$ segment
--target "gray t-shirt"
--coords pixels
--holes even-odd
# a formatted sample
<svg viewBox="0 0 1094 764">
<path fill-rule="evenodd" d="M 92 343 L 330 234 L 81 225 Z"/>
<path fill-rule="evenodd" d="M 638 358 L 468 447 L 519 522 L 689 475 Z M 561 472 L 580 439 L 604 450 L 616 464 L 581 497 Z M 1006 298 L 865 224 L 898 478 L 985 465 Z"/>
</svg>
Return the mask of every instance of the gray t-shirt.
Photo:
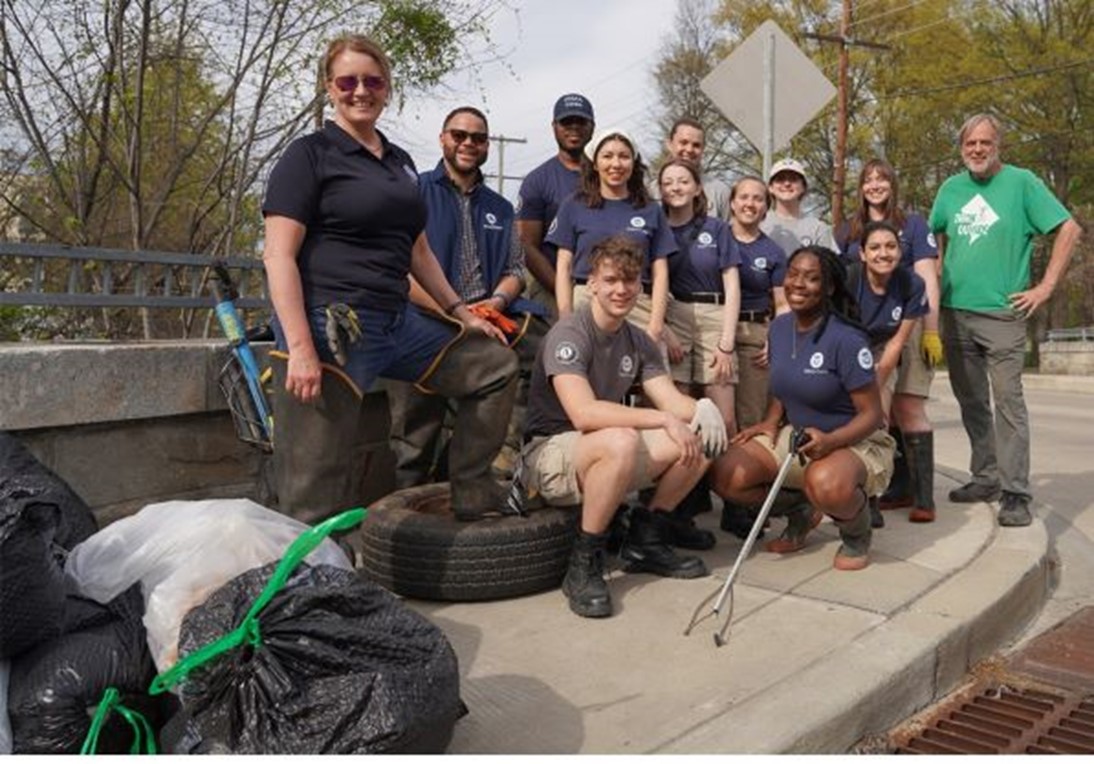
<svg viewBox="0 0 1094 764">
<path fill-rule="evenodd" d="M 561 319 L 552 327 L 541 344 L 533 371 L 529 393 L 524 437 L 554 435 L 575 429 L 560 402 L 551 382 L 552 377 L 562 374 L 576 374 L 587 379 L 597 399 L 622 403 L 628 391 L 636 381 L 642 382 L 668 373 L 659 349 L 642 330 L 626 321 L 614 335 L 603 331 L 594 322 L 590 304 L 585 304 L 575 312 Z"/>
<path fill-rule="evenodd" d="M 779 245 L 788 256 L 801 247 L 815 244 L 827 247 L 838 253 L 840 250 L 834 239 L 830 226 L 813 216 L 805 216 L 798 218 L 784 217 L 776 214 L 774 210 L 769 210 L 760 226 L 761 230 Z"/>
<path fill-rule="evenodd" d="M 724 221 L 730 221 L 730 197 L 731 189 L 729 185 L 720 179 L 705 176 L 702 180 L 703 190 L 707 199 L 707 217 L 715 217 Z M 656 175 L 647 182 L 647 192 L 652 201 L 661 201 L 661 196 Z"/>
</svg>

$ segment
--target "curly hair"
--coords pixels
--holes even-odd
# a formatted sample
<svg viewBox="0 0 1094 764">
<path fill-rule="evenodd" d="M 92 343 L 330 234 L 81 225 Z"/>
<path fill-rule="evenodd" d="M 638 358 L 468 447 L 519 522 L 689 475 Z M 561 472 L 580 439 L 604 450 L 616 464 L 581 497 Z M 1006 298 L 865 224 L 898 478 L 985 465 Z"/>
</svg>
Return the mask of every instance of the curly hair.
<svg viewBox="0 0 1094 764">
<path fill-rule="evenodd" d="M 602 264 L 611 264 L 618 268 L 627 280 L 633 280 L 640 277 L 646 261 L 644 252 L 638 243 L 629 237 L 621 235 L 613 235 L 599 242 L 592 249 L 590 259 L 590 274 L 595 274 Z"/>
<path fill-rule="evenodd" d="M 846 323 L 864 332 L 866 331 L 861 323 L 858 303 L 849 287 L 846 268 L 841 258 L 832 249 L 819 245 L 809 245 L 798 248 L 789 256 L 787 263 L 787 269 L 799 256 L 810 255 L 816 257 L 821 267 L 822 317 L 820 325 L 812 340 L 814 344 L 818 342 L 826 329 L 830 317 L 833 313 Z"/>
</svg>

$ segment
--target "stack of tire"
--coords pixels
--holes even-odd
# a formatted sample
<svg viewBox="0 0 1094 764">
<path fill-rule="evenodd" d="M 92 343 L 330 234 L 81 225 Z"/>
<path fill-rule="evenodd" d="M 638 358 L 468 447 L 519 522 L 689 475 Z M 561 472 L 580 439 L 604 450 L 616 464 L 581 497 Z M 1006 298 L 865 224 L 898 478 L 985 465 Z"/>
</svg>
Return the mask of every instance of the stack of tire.
<svg viewBox="0 0 1094 764">
<path fill-rule="evenodd" d="M 62 565 L 69 550 L 98 530 L 90 509 L 72 489 L 42 464 L 10 433 L 0 432 L 0 621 L 0 661 L 8 664 L 7 696 L 0 696 L 0 716 L 6 716 L 9 724 L 0 723 L 13 753 L 78 754 L 92 722 L 87 710 L 96 706 L 109 686 L 120 690 L 123 702 L 155 720 L 161 704 L 148 702 L 143 693 L 155 672 L 145 641 L 140 593 L 134 589 L 104 605 L 82 598 L 65 578 Z M 108 719 L 100 735 L 99 753 L 125 753 L 133 740 L 128 725 L 117 717 Z"/>
</svg>

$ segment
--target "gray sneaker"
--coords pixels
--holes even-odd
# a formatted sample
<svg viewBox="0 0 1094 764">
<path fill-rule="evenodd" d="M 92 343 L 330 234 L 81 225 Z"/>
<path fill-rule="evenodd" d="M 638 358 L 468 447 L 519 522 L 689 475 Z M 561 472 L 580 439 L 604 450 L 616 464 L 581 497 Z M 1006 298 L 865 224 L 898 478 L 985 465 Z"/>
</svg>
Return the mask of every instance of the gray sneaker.
<svg viewBox="0 0 1094 764">
<path fill-rule="evenodd" d="M 949 501 L 957 503 L 991 502 L 1000 498 L 1000 489 L 998 485 L 992 485 L 974 482 L 970 482 L 949 492 Z"/>
<path fill-rule="evenodd" d="M 999 525 L 1007 527 L 1022 527 L 1030 525 L 1032 521 L 1032 517 L 1029 507 L 1030 498 L 1020 494 L 1003 492 L 1000 509 L 997 516 Z"/>
</svg>

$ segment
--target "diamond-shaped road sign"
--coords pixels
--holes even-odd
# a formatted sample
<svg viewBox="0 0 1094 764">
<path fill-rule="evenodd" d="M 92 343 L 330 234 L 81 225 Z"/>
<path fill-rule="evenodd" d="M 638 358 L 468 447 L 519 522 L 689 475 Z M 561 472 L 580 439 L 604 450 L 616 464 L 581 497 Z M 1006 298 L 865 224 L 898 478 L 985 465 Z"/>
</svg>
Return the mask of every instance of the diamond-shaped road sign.
<svg viewBox="0 0 1094 764">
<path fill-rule="evenodd" d="M 774 61 L 774 87 L 773 152 L 782 149 L 836 94 L 836 88 L 773 20 L 767 20 L 701 81 L 700 87 L 718 108 L 745 136 L 758 150 L 763 151 L 765 129 L 764 100 L 765 82 L 764 71 L 769 41 L 773 43 Z"/>
</svg>

